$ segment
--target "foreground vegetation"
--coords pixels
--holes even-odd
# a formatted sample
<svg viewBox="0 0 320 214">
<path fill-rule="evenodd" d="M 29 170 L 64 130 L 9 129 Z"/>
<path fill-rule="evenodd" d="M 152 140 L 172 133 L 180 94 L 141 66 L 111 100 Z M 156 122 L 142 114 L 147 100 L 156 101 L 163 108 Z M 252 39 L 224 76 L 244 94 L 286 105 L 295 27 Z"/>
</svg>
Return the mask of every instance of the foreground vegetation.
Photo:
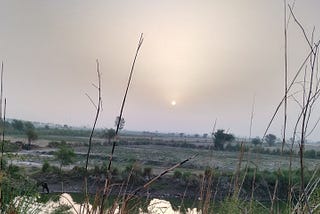
<svg viewBox="0 0 320 214">
<path fill-rule="evenodd" d="M 179 161 L 196 153 L 200 154 L 194 160 L 168 173 L 146 190 L 139 193 L 139 197 L 148 198 L 153 197 L 169 199 L 180 202 L 179 206 L 192 207 L 220 210 L 222 213 L 231 206 L 237 211 L 239 208 L 261 213 L 268 213 L 271 201 L 270 197 L 276 192 L 277 202 L 274 206 L 282 212 L 289 206 L 287 202 L 289 188 L 300 182 L 299 159 L 298 154 L 280 153 L 281 144 L 275 144 L 271 147 L 267 144 L 254 145 L 251 141 L 238 141 L 233 138 L 229 141 L 224 140 L 221 147 L 214 146 L 215 141 L 211 137 L 195 136 L 186 136 L 167 134 L 155 136 L 150 133 L 125 134 L 118 139 L 117 152 L 113 158 L 114 164 L 112 168 L 112 183 L 123 184 L 115 188 L 111 193 L 115 198 L 119 193 L 128 194 L 143 185 L 155 176 Z M 19 195 L 29 195 L 34 196 L 44 191 L 41 184 L 46 182 L 51 192 L 82 192 L 83 178 L 87 175 L 84 167 L 87 144 L 80 139 L 90 132 L 88 130 L 63 127 L 57 128 L 45 127 L 33 128 L 38 137 L 29 147 L 28 135 L 23 136 L 24 130 L 15 130 L 9 122 L 7 126 L 11 141 L 5 141 L 4 146 L 5 155 L 4 168 L 6 180 L 3 180 L 2 192 L 7 197 L 2 200 L 9 207 L 14 198 Z M 90 156 L 88 176 L 89 191 L 92 196 L 103 187 L 107 169 L 107 154 L 110 154 L 110 146 L 113 140 L 108 139 L 104 130 L 99 130 L 93 138 L 92 152 Z M 313 183 L 315 177 L 320 177 L 317 167 L 320 162 L 316 159 L 305 159 L 309 170 L 305 170 L 305 183 Z M 311 201 L 317 201 L 320 193 L 318 186 L 311 196 Z M 289 172 L 289 165 L 290 157 L 293 170 Z M 300 188 L 296 188 L 293 192 L 297 196 Z M 57 132 L 60 134 L 56 141 L 50 141 L 55 138 Z M 69 141 L 58 141 L 62 138 L 71 140 Z M 306 150 L 307 155 L 311 151 L 319 152 L 315 150 Z M 237 196 L 233 195 L 238 191 Z M 124 191 L 122 185 L 126 187 Z"/>
</svg>

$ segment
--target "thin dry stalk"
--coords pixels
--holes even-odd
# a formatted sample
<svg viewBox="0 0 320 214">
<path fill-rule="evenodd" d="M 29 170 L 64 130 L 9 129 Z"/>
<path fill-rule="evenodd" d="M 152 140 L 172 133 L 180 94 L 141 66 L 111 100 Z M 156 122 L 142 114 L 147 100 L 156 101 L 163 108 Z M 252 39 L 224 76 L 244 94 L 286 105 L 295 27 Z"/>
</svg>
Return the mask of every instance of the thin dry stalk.
<svg viewBox="0 0 320 214">
<path fill-rule="evenodd" d="M 300 199 L 303 199 L 304 206 L 301 207 L 307 206 L 310 211 L 307 198 L 304 187 L 304 159 L 303 155 L 304 151 L 304 146 L 307 134 L 307 130 L 309 122 L 315 101 L 318 98 L 319 94 L 318 95 L 319 80 L 317 76 L 318 69 L 315 75 L 315 65 L 317 57 L 318 51 L 319 42 L 313 44 L 313 32 L 312 35 L 311 43 L 303 27 L 297 19 L 292 11 L 292 7 L 288 6 L 290 10 L 290 15 L 288 19 L 286 13 L 286 0 L 284 0 L 285 8 L 284 7 L 285 13 L 285 25 L 284 29 L 285 43 L 285 66 L 284 70 L 285 74 L 285 93 L 283 98 L 277 107 L 268 125 L 263 138 L 264 138 L 280 107 L 284 102 L 284 125 L 283 132 L 282 151 L 286 141 L 287 113 L 287 105 L 288 93 L 291 88 L 295 82 L 304 67 L 305 69 L 304 80 L 302 85 L 303 89 L 303 94 L 302 103 L 298 102 L 301 107 L 301 112 L 298 117 L 294 131 L 294 138 L 295 140 L 296 131 L 299 125 L 301 125 L 301 134 L 299 147 L 300 169 Z M 289 86 L 288 83 L 288 64 L 287 41 L 287 29 L 290 17 L 292 17 L 301 30 L 305 39 L 310 47 L 310 52 L 301 65 L 298 70 Z M 291 151 L 289 167 L 289 184 L 288 193 L 289 201 L 292 201 L 292 189 L 291 172 L 292 166 L 293 145 L 295 141 L 293 139 L 291 146 Z M 307 74 L 307 68 L 306 64 L 309 59 L 310 63 L 310 72 L 311 73 Z M 317 82 L 314 82 L 316 78 Z"/>
<path fill-rule="evenodd" d="M 254 170 L 253 181 L 252 179 L 251 188 L 251 193 L 250 200 L 249 209 L 249 213 L 253 213 L 253 203 L 254 199 L 255 183 L 256 180 L 257 166 Z"/>
<path fill-rule="evenodd" d="M 0 94 L 0 119 L 2 119 L 2 105 L 3 101 L 2 103 L 3 99 L 3 79 L 4 65 L 2 61 L 1 66 L 1 79 Z"/>
<path fill-rule="evenodd" d="M 221 176 L 218 176 L 217 185 L 216 183 L 215 191 L 213 197 L 213 201 L 216 201 L 216 198 L 218 193 L 219 185 L 221 180 Z"/>
<path fill-rule="evenodd" d="M 89 199 L 88 194 L 88 166 L 90 154 L 92 146 L 92 140 L 93 136 L 96 126 L 100 113 L 102 104 L 101 91 L 101 77 L 99 61 L 97 59 L 96 62 L 96 69 L 98 80 L 98 86 L 96 86 L 96 87 L 98 91 L 98 100 L 96 105 L 88 94 L 86 94 L 91 102 L 92 102 L 96 109 L 96 112 L 94 122 L 91 131 L 88 144 L 88 150 L 86 155 L 85 170 L 84 185 L 84 189 L 85 205 L 87 205 L 87 207 L 84 206 L 84 208 L 88 210 Z"/>
<path fill-rule="evenodd" d="M 3 160 L 4 150 L 5 134 L 5 130 L 6 114 L 6 107 L 7 103 L 5 98 L 4 108 L 3 119 L 2 124 L 3 128 L 2 133 L 2 138 L 1 153 L 1 161 L 0 168 L 2 172 L 3 169 Z"/>
<path fill-rule="evenodd" d="M 233 196 L 238 199 L 239 197 L 239 195 L 241 191 L 241 185 L 239 181 L 240 179 L 240 173 L 243 160 L 244 154 L 244 144 L 245 143 L 241 142 L 240 150 L 239 154 L 238 163 L 235 173 L 234 189 L 234 193 Z"/>
<path fill-rule="evenodd" d="M 288 44 L 287 39 L 288 41 L 287 30 L 287 22 L 288 24 L 287 17 L 287 2 L 288 1 L 284 0 L 284 41 L 285 45 L 284 54 L 284 82 L 284 112 L 283 131 L 283 137 L 281 153 L 282 152 L 286 141 L 286 137 L 287 119 L 287 109 L 288 91 Z"/>
<path fill-rule="evenodd" d="M 179 211 L 181 211 L 181 208 L 185 209 L 183 208 L 185 208 L 184 205 L 184 201 L 188 188 L 188 186 L 186 186 L 183 196 L 180 203 Z"/>
<path fill-rule="evenodd" d="M 199 200 L 200 202 L 198 208 L 202 207 L 202 202 L 204 198 L 205 186 L 206 178 L 205 180 L 206 176 L 205 174 L 202 176 L 200 188 Z"/>
<path fill-rule="evenodd" d="M 284 112 L 283 131 L 283 138 L 282 142 L 281 155 L 283 152 L 284 146 L 286 142 L 287 117 L 287 113 L 288 103 L 287 105 L 288 97 L 288 37 L 287 33 L 289 22 L 291 15 L 291 13 L 288 19 L 287 16 L 287 0 L 284 0 L 284 45 L 285 43 L 284 52 L 284 82 L 285 80 L 284 87 Z M 288 204 L 290 208 L 291 206 L 291 168 L 292 162 L 291 164 L 292 158 L 292 154 L 290 154 L 290 161 L 289 165 L 290 165 L 289 169 L 288 194 Z"/>
<path fill-rule="evenodd" d="M 309 201 L 311 197 L 315 190 L 319 187 L 320 179 L 318 176 L 319 174 L 319 168 L 317 168 L 314 172 L 312 176 L 305 189 L 306 194 L 302 197 L 307 197 L 307 201 Z M 320 204 L 314 205 L 311 210 L 311 206 L 307 204 L 302 207 L 300 203 L 306 199 L 300 198 L 299 197 L 298 202 L 294 207 L 291 212 L 294 213 L 305 212 L 309 212 L 314 213 L 315 210 L 318 209 L 318 208 Z M 308 206 L 310 206 L 310 210 L 309 208 Z"/>
<path fill-rule="evenodd" d="M 0 171 L 0 176 L 2 176 L 3 170 L 3 164 L 4 146 L 4 142 L 5 124 L 5 113 L 6 109 L 5 109 L 4 110 L 4 120 L 2 117 L 2 109 L 3 91 L 3 78 L 4 66 L 2 61 L 1 66 L 1 84 L 0 101 L 0 121 L 4 122 L 2 124 L 1 130 L 2 132 L 1 152 L 1 156 Z M 1 183 L 0 184 L 0 207 L 2 210 L 3 202 L 3 195 Z M 5 108 L 6 108 L 6 99 L 5 101 Z"/>
<path fill-rule="evenodd" d="M 95 129 L 98 119 L 101 109 L 102 104 L 101 91 L 101 77 L 99 61 L 97 59 L 96 62 L 96 70 L 98 78 L 98 87 L 97 85 L 98 93 L 98 101 L 96 105 L 94 103 L 92 99 L 87 95 L 92 103 L 93 103 L 96 109 L 95 119 L 94 120 L 93 127 L 92 127 L 89 139 L 89 144 L 87 153 L 86 158 L 86 162 L 85 166 L 86 172 L 87 173 L 88 168 L 88 164 L 91 150 L 92 144 L 92 140 Z"/>
<path fill-rule="evenodd" d="M 4 150 L 5 134 L 5 129 L 6 113 L 6 100 L 5 98 L 4 111 L 3 126 L 2 135 L 1 150 L 1 154 L 0 175 L 2 177 L 4 172 L 3 171 L 4 168 L 3 163 Z M 1 182 L 0 183 L 0 207 L 2 210 L 3 202 L 3 194 Z"/>
<path fill-rule="evenodd" d="M 133 62 L 131 68 L 129 77 L 127 85 L 125 92 L 120 110 L 119 117 L 119 122 L 117 123 L 116 132 L 116 136 L 118 136 L 118 134 L 120 126 L 124 108 L 127 96 L 130 86 L 132 78 L 136 60 L 140 49 L 144 39 L 143 38 L 143 33 L 141 33 L 140 37 Z M 109 158 L 109 162 L 107 170 L 107 177 L 105 181 L 105 184 L 103 192 L 101 204 L 100 209 L 100 214 L 103 214 L 103 210 L 104 204 L 107 194 L 110 185 L 111 179 L 111 169 L 114 152 L 116 145 L 116 141 L 113 141 L 113 143 L 111 153 Z"/>
<path fill-rule="evenodd" d="M 289 7 L 292 16 L 294 20 L 301 30 L 311 50 L 310 61 L 310 75 L 308 80 L 308 84 L 305 84 L 307 80 L 304 80 L 303 106 L 301 121 L 301 133 L 299 149 L 300 169 L 300 192 L 299 197 L 302 201 L 301 208 L 306 207 L 311 214 L 311 209 L 309 205 L 308 198 L 306 194 L 305 188 L 304 171 L 304 149 L 309 121 L 312 111 L 312 107 L 317 97 L 317 90 L 319 83 L 316 82 L 314 83 L 315 80 L 318 80 L 315 73 L 315 63 L 317 62 L 318 54 L 318 50 L 319 42 L 313 46 L 309 40 L 303 27 L 297 19 L 294 14 L 290 6 Z M 314 93 L 314 84 L 316 89 L 316 93 Z M 305 72 L 304 79 L 307 75 Z M 312 42 L 313 40 L 313 33 L 312 35 Z M 305 91 L 307 88 L 307 92 Z"/>
<path fill-rule="evenodd" d="M 112 206 L 111 207 L 108 211 L 109 214 L 114 214 L 117 208 L 119 208 L 119 205 L 121 201 L 120 198 L 123 197 L 124 193 L 125 195 L 125 191 L 123 191 L 123 189 L 125 184 L 124 182 L 120 185 L 120 189 L 116 198 L 113 202 Z M 112 186 L 116 186 L 117 185 L 112 184 L 110 188 L 112 188 Z"/>
<path fill-rule="evenodd" d="M 134 59 L 132 65 L 130 72 L 130 73 L 127 85 L 123 99 L 122 104 L 120 109 L 119 118 L 119 122 L 117 123 L 116 132 L 116 137 L 118 134 L 119 130 L 123 113 L 124 108 L 127 96 L 130 86 L 132 78 L 135 65 L 136 60 L 141 46 L 143 42 L 143 34 L 141 34 L 138 44 L 138 45 Z M 113 156 L 115 147 L 116 145 L 115 140 L 112 146 L 112 151 L 110 157 L 108 168 L 109 171 L 111 169 L 112 161 Z"/>
<path fill-rule="evenodd" d="M 251 192 L 249 208 L 249 213 L 252 213 L 253 211 L 254 192 L 255 190 L 255 183 L 257 168 L 256 164 L 252 163 L 255 165 L 254 174 L 254 175 L 251 186 Z M 252 135 L 252 130 L 254 114 L 255 104 L 255 95 L 253 98 L 252 109 L 251 107 L 250 125 L 249 140 L 251 139 Z M 248 158 L 245 170 L 245 174 L 242 181 L 240 190 L 241 189 L 243 185 L 249 168 L 249 164 L 251 161 L 251 153 L 249 150 L 248 157 Z M 258 160 L 257 154 L 256 152 L 255 159 Z"/>
<path fill-rule="evenodd" d="M 1 161 L 0 168 L 2 174 L 3 166 L 3 161 L 4 145 L 4 136 L 5 126 L 5 122 L 3 118 L 2 117 L 2 108 L 3 92 L 3 78 L 4 66 L 2 61 L 1 66 L 1 75 L 0 79 L 1 77 L 0 83 L 1 81 L 0 98 L 0 121 L 2 121 L 2 125 L 1 129 L 2 133 L 2 137 L 1 152 Z"/>
<path fill-rule="evenodd" d="M 250 128 L 249 133 L 249 140 L 251 140 L 252 134 L 253 121 L 254 117 L 255 100 L 255 96 L 254 94 L 253 99 L 251 111 L 250 118 L 250 125 L 249 130 Z"/>
<path fill-rule="evenodd" d="M 270 214 L 274 213 L 274 207 L 276 199 L 276 195 L 278 187 L 279 180 L 278 177 L 277 177 L 275 185 L 273 194 L 271 199 Z"/>
<path fill-rule="evenodd" d="M 126 196 L 125 194 L 124 197 L 122 205 L 120 211 L 121 209 L 121 213 L 126 213 L 127 209 L 127 205 L 130 200 L 131 200 L 141 191 L 148 188 L 150 185 L 163 176 L 169 172 L 174 170 L 176 168 L 184 164 L 192 159 L 193 159 L 199 154 L 197 154 L 193 156 L 188 158 L 183 161 L 179 163 L 178 163 L 170 168 L 167 169 L 163 171 L 158 175 L 156 176 L 148 182 L 142 186 L 134 190 L 133 192 Z"/>
<path fill-rule="evenodd" d="M 212 144 L 209 145 L 210 157 L 210 162 L 212 162 L 213 158 L 213 150 L 215 142 L 215 138 L 214 135 L 216 128 L 217 123 L 217 119 L 216 119 L 213 126 L 211 134 L 212 140 Z"/>
<path fill-rule="evenodd" d="M 298 77 L 308 60 L 312 53 L 312 51 L 310 51 L 304 60 L 301 64 L 301 65 L 297 71 L 294 77 L 291 82 L 287 88 L 287 92 L 289 92 L 294 84 L 295 84 Z M 262 141 L 264 139 L 267 134 L 268 131 L 276 116 L 277 115 L 280 108 L 284 102 L 285 97 L 283 97 L 276 108 L 271 118 L 263 135 Z"/>
<path fill-rule="evenodd" d="M 211 169 L 208 176 L 207 174 L 207 179 L 206 194 L 204 203 L 203 208 L 203 213 L 209 213 L 210 209 L 209 211 L 210 206 L 210 202 L 212 195 L 211 191 L 212 191 L 213 176 L 213 172 Z"/>
</svg>

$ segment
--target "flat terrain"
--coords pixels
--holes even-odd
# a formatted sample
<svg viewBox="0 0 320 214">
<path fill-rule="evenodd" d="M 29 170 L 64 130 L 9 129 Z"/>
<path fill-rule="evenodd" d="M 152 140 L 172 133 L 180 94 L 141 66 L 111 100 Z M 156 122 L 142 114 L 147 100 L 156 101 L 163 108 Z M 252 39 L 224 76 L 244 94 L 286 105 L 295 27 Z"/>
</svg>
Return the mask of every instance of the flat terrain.
<svg viewBox="0 0 320 214">
<path fill-rule="evenodd" d="M 151 167 L 155 175 L 163 170 L 196 154 L 199 156 L 179 168 L 183 171 L 189 171 L 196 174 L 203 173 L 206 167 L 212 167 L 224 171 L 234 171 L 238 165 L 240 152 L 234 151 L 220 151 L 212 150 L 212 140 L 209 138 L 191 138 L 168 137 L 168 136 L 152 138 L 143 135 L 139 136 L 127 136 L 121 137 L 116 147 L 113 162 L 114 166 L 123 168 L 135 162 L 139 163 L 143 167 Z M 53 141 L 57 142 L 63 140 L 72 146 L 77 155 L 76 162 L 69 166 L 63 168 L 70 169 L 76 166 L 84 166 L 85 157 L 88 147 L 87 145 L 88 137 L 79 136 L 49 135 L 42 135 L 39 139 L 33 143 L 39 147 L 28 150 L 23 150 L 13 153 L 9 158 L 12 163 L 27 167 L 41 167 L 46 160 L 53 165 L 59 165 L 54 158 L 53 153 L 57 148 L 48 148 L 49 143 Z M 243 167 L 247 164 L 251 167 L 258 167 L 259 170 L 265 170 L 272 171 L 279 168 L 286 169 L 289 167 L 289 156 L 285 156 L 255 153 L 249 152 L 244 152 L 243 161 Z M 100 166 L 107 163 L 109 155 L 111 152 L 111 146 L 104 138 L 94 138 L 92 147 L 89 167 Z M 320 159 L 305 159 L 307 168 L 312 169 L 320 165 Z M 9 136 L 8 138 L 11 142 L 20 141 L 26 141 L 22 136 Z M 299 159 L 293 156 L 292 163 L 293 168 L 299 168 Z M 319 146 L 312 144 L 309 148 L 319 150 Z M 274 150 L 276 147 L 268 149 Z"/>
</svg>

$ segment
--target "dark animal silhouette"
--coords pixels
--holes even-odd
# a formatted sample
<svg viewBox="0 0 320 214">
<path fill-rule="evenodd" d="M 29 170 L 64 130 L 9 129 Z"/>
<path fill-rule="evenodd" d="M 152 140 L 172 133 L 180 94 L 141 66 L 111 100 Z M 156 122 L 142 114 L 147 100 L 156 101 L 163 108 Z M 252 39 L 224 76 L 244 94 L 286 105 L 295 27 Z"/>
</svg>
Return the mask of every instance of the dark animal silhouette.
<svg viewBox="0 0 320 214">
<path fill-rule="evenodd" d="M 42 191 L 43 193 L 45 189 L 46 190 L 48 195 L 49 191 L 48 184 L 45 182 L 44 181 L 41 185 L 42 187 Z"/>
<path fill-rule="evenodd" d="M 42 192 L 44 193 L 46 189 L 46 191 L 47 195 L 49 192 L 49 188 L 47 183 L 45 182 L 38 182 L 37 186 L 41 186 L 42 188 Z"/>
</svg>

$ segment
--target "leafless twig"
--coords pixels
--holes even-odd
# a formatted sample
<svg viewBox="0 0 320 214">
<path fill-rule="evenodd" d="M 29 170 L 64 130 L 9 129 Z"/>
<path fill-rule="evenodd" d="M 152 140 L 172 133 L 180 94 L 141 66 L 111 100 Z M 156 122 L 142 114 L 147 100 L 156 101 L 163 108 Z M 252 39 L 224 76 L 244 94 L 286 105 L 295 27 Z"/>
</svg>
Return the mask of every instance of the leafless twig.
<svg viewBox="0 0 320 214">
<path fill-rule="evenodd" d="M 131 68 L 129 77 L 127 85 L 123 99 L 120 110 L 119 117 L 119 122 L 117 123 L 116 132 L 116 136 L 118 136 L 118 134 L 120 126 L 120 122 L 122 118 L 124 108 L 127 96 L 130 86 L 132 78 L 136 60 L 140 49 L 144 39 L 143 38 L 143 33 L 141 33 L 140 37 L 133 62 Z M 108 189 L 110 184 L 111 176 L 111 169 L 114 152 L 116 145 L 116 141 L 113 141 L 113 143 L 110 156 L 109 158 L 109 162 L 107 170 L 107 177 L 105 181 L 105 185 L 104 187 L 103 194 L 100 207 L 100 214 L 103 214 L 103 210 L 104 204 L 107 194 Z"/>
<path fill-rule="evenodd" d="M 88 144 L 88 150 L 86 156 L 85 171 L 84 184 L 85 204 L 88 213 L 89 205 L 88 207 L 89 202 L 88 195 L 88 186 L 87 182 L 88 176 L 88 166 L 90 154 L 92 146 L 92 140 L 95 129 L 97 123 L 101 108 L 102 103 L 101 92 L 101 77 L 99 61 L 97 59 L 96 61 L 96 70 L 98 78 L 98 88 L 97 86 L 98 92 L 98 99 L 97 104 L 95 104 L 88 94 L 86 94 L 91 102 L 95 107 L 96 108 L 96 112 L 94 122 L 91 131 Z"/>
<path fill-rule="evenodd" d="M 99 61 L 97 59 L 96 62 L 96 70 L 98 78 L 98 100 L 97 104 L 94 104 L 93 100 L 87 95 L 92 103 L 93 103 L 96 109 L 96 113 L 92 129 L 90 135 L 89 140 L 89 144 L 87 153 L 86 157 L 86 161 L 85 168 L 87 173 L 87 171 L 88 165 L 90 153 L 92 145 L 92 140 L 95 129 L 97 123 L 101 108 L 101 99 L 102 101 L 101 94 L 101 77 Z"/>
</svg>

